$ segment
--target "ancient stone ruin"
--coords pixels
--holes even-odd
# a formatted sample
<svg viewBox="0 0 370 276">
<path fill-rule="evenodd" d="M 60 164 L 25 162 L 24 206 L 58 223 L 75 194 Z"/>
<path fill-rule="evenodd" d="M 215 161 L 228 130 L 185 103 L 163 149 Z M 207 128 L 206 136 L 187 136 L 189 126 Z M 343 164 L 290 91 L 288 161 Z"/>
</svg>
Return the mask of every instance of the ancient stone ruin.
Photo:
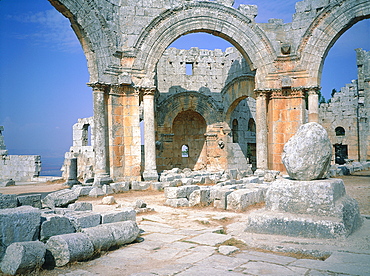
<svg viewBox="0 0 370 276">
<path fill-rule="evenodd" d="M 248 217 L 246 231 L 267 234 L 273 234 L 311 238 L 331 238 L 346 237 L 359 228 L 362 224 L 362 220 L 356 200 L 346 195 L 343 180 L 331 178 L 323 179 L 329 168 L 331 149 L 330 143 L 325 129 L 316 123 L 308 123 L 300 127 L 296 135 L 290 138 L 284 147 L 283 161 L 290 178 L 282 178 L 275 181 L 268 187 L 265 198 L 266 207 L 252 213 Z"/>
<path fill-rule="evenodd" d="M 42 201 L 40 195 L 24 196 L 0 195 L 1 271 L 15 275 L 51 262 L 60 267 L 70 262 L 88 259 L 102 251 L 134 241 L 139 235 L 135 213 L 150 210 L 140 201 L 135 208 L 117 210 L 107 213 L 95 213 L 89 204 L 75 201 L 81 196 L 98 197 L 133 191 L 151 190 L 163 191 L 166 205 L 173 207 L 212 206 L 216 209 L 243 212 L 252 206 L 265 203 L 265 207 L 247 214 L 248 221 L 244 227 L 246 232 L 329 239 L 346 237 L 360 227 L 362 222 L 356 201 L 346 195 L 342 180 L 326 178 L 335 148 L 335 159 L 355 159 L 364 168 L 369 168 L 369 126 L 368 113 L 370 109 L 369 62 L 368 52 L 357 50 L 359 70 L 358 90 L 351 84 L 334 96 L 331 103 L 318 106 L 322 63 L 328 51 L 338 37 L 357 21 L 370 17 L 370 3 L 366 0 L 317 1 L 305 0 L 296 3 L 296 11 L 290 24 L 274 18 L 267 23 L 256 23 L 257 7 L 253 5 L 232 6 L 234 1 L 159 0 L 155 1 L 49 0 L 54 7 L 69 19 L 86 55 L 90 77 L 89 85 L 93 91 L 93 117 L 81 119 L 73 126 L 73 145 L 64 157 L 63 176 L 69 188 L 48 195 Z M 206 32 L 226 39 L 236 47 L 224 51 L 193 48 L 186 50 L 167 48 L 177 37 L 194 32 Z M 0 135 L 0 152 L 3 164 L 11 162 Z M 106 198 L 105 204 L 113 204 L 114 198 Z M 357 136 L 351 135 L 355 124 Z M 348 144 L 348 156 L 343 154 Z"/>
<path fill-rule="evenodd" d="M 41 157 L 38 155 L 9 155 L 4 142 L 4 138 L 2 134 L 4 127 L 0 125 L 0 186 L 14 185 L 14 181 L 21 181 L 23 182 L 30 181 L 39 176 L 41 169 Z"/>
</svg>

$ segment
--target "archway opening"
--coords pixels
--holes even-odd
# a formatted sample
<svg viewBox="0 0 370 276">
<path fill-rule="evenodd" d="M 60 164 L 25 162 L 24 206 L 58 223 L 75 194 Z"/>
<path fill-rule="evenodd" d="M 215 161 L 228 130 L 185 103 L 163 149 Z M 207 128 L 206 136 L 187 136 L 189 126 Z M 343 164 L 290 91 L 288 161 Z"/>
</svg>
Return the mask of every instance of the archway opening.
<svg viewBox="0 0 370 276">
<path fill-rule="evenodd" d="M 180 112 L 174 119 L 172 127 L 173 133 L 172 162 L 172 167 L 196 169 L 204 168 L 205 166 L 204 162 L 206 157 L 206 153 L 204 149 L 205 143 L 206 121 L 199 113 L 191 110 Z"/>
</svg>

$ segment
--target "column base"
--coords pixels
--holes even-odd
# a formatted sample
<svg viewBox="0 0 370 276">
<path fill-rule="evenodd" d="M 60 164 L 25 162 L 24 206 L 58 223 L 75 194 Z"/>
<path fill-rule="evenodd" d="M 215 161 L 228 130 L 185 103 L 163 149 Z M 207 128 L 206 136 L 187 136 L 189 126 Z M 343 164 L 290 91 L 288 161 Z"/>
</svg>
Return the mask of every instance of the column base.
<svg viewBox="0 0 370 276">
<path fill-rule="evenodd" d="M 80 182 L 76 179 L 68 179 L 68 181 L 62 185 L 67 186 L 71 188 L 72 186 L 81 184 L 81 182 Z"/>
<path fill-rule="evenodd" d="M 149 171 L 144 171 L 143 173 L 143 177 L 144 181 L 151 181 L 155 182 L 158 181 L 158 177 L 159 177 L 157 172 L 156 170 L 153 170 Z"/>
<path fill-rule="evenodd" d="M 102 175 L 98 175 L 94 177 L 94 181 L 93 186 L 96 187 L 102 187 L 103 185 L 107 185 L 111 183 L 113 183 L 113 181 L 108 174 L 100 174 Z"/>
</svg>

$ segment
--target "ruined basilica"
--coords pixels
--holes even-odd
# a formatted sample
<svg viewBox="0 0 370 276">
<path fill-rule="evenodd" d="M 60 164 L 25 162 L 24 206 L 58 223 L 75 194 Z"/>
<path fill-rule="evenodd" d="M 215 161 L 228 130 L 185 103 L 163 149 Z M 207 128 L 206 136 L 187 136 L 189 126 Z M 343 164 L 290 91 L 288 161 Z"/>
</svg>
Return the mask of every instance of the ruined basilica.
<svg viewBox="0 0 370 276">
<path fill-rule="evenodd" d="M 268 23 L 256 23 L 257 6 L 244 4 L 234 9 L 232 0 L 205 1 L 171 0 L 140 1 L 95 0 L 90 1 L 49 0 L 56 9 L 69 19 L 80 41 L 87 59 L 94 102 L 94 117 L 81 119 L 74 126 L 73 145 L 65 160 L 78 157 L 80 177 L 86 178 L 95 177 L 95 182 L 110 179 L 115 181 L 138 180 L 157 180 L 159 172 L 175 168 L 188 168 L 196 170 L 221 170 L 247 167 L 285 171 L 281 158 L 284 144 L 295 134 L 299 126 L 307 122 L 318 122 L 326 128 L 332 143 L 336 161 L 340 163 L 345 159 L 365 161 L 370 159 L 369 129 L 370 87 L 369 52 L 357 49 L 358 80 L 336 93 L 330 103 L 319 106 L 319 96 L 321 72 L 326 55 L 339 36 L 357 22 L 370 17 L 370 3 L 365 0 L 354 1 L 350 0 L 307 0 L 296 3 L 296 12 L 291 23 L 285 23 L 279 19 L 270 19 Z M 167 47 L 180 36 L 196 32 L 203 32 L 222 37 L 235 46 L 224 51 L 197 49 L 183 50 Z M 90 144 L 88 137 L 89 128 L 92 134 Z"/>
</svg>

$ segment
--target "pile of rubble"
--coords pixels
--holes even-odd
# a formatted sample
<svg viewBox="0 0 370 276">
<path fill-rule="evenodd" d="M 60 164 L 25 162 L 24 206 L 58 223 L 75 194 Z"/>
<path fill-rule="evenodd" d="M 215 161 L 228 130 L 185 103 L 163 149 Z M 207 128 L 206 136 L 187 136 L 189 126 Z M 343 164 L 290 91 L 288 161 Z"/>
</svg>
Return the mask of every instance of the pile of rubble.
<svg viewBox="0 0 370 276">
<path fill-rule="evenodd" d="M 20 196 L 0 194 L 0 268 L 3 273 L 11 275 L 32 271 L 43 266 L 63 266 L 70 262 L 88 259 L 110 248 L 133 242 L 139 236 L 139 229 L 136 223 L 136 212 L 134 208 L 119 208 L 114 210 L 97 213 L 92 211 L 92 204 L 87 202 L 76 202 L 79 195 L 72 189 L 66 189 L 48 194 L 43 200 L 40 194 Z"/>
</svg>

